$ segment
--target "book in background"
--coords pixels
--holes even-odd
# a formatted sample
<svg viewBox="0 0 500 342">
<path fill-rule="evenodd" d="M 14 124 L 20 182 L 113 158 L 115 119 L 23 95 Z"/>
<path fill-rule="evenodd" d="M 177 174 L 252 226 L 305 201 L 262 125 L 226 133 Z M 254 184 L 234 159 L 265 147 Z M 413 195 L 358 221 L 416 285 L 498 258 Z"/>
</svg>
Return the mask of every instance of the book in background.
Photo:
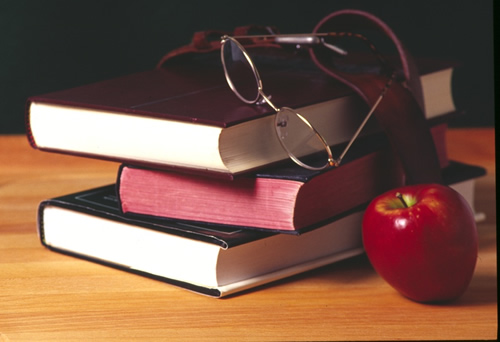
<svg viewBox="0 0 500 342">
<path fill-rule="evenodd" d="M 41 150 L 91 157 L 161 169 L 172 169 L 228 177 L 254 170 L 287 159 L 288 155 L 282 148 L 274 131 L 272 110 L 266 106 L 247 105 L 238 100 L 227 86 L 220 63 L 207 62 L 179 64 L 171 68 L 159 68 L 114 79 L 34 97 L 28 99 L 26 116 L 28 137 L 32 146 Z M 277 104 L 295 108 L 315 126 L 330 145 L 335 146 L 347 142 L 367 113 L 366 104 L 349 89 L 314 67 L 309 60 L 288 60 L 275 62 L 261 69 L 262 77 L 266 79 L 266 90 Z M 455 111 L 451 90 L 451 80 L 454 64 L 425 60 L 419 61 L 427 118 L 432 119 Z M 361 132 L 365 135 L 381 131 L 374 119 Z"/>
</svg>

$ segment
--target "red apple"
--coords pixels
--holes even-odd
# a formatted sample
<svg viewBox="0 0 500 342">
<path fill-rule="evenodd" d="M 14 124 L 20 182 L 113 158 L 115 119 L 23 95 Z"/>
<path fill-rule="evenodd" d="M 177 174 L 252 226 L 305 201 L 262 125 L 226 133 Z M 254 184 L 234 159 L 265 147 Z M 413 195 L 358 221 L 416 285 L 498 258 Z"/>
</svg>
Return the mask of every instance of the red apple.
<svg viewBox="0 0 500 342">
<path fill-rule="evenodd" d="M 378 274 L 403 295 L 417 302 L 436 302 L 453 300 L 462 295 L 468 287 L 475 269 L 478 251 L 478 237 L 473 212 L 464 198 L 452 188 L 437 184 L 419 184 L 391 190 L 375 198 L 366 209 L 363 220 L 363 242 L 369 260 Z"/>
</svg>

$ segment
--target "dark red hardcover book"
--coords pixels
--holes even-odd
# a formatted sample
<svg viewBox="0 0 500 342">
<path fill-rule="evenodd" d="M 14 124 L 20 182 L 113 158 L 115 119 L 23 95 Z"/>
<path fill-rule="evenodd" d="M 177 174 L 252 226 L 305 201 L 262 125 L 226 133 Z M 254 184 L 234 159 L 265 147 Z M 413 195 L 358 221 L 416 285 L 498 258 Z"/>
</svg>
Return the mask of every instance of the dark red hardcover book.
<svg viewBox="0 0 500 342">
<path fill-rule="evenodd" d="M 404 184 L 404 174 L 385 136 L 380 134 L 367 137 L 354 144 L 352 152 L 341 166 L 324 171 L 309 171 L 291 162 L 287 165 L 260 170 L 256 174 L 239 177 L 230 182 L 226 180 L 167 171 L 122 165 L 118 173 L 117 190 L 122 211 L 126 214 L 136 214 L 229 225 L 246 226 L 268 230 L 294 233 L 311 227 L 342 213 L 367 203 L 377 195 Z M 439 124 L 431 129 L 443 169 L 447 167 L 449 162 L 446 153 L 445 142 L 446 124 Z"/>
<path fill-rule="evenodd" d="M 247 172 L 289 158 L 280 145 L 273 128 L 273 111 L 266 105 L 248 105 L 240 101 L 227 86 L 220 63 L 212 58 L 207 58 L 208 62 L 183 63 L 167 68 L 159 68 L 79 87 L 31 97 L 27 102 L 26 117 L 28 138 L 32 146 L 41 150 L 77 155 L 163 169 L 180 169 L 193 172 L 230 176 Z M 340 84 L 306 61 L 291 59 L 272 63 L 263 67 L 261 73 L 266 93 L 271 95 L 275 104 L 294 108 L 309 119 L 332 146 L 348 141 L 368 111 L 366 105 L 345 86 Z M 455 110 L 451 92 L 451 76 L 455 64 L 440 64 L 424 62 L 421 67 L 427 118 L 435 118 Z M 379 130 L 373 118 L 362 132 L 366 134 Z"/>
</svg>

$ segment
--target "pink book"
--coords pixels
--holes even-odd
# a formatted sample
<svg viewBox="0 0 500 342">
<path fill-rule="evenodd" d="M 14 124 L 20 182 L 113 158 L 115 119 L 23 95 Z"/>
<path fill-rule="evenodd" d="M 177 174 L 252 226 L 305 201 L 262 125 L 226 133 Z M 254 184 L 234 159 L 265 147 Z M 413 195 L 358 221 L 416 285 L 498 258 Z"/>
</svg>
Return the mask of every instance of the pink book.
<svg viewBox="0 0 500 342">
<path fill-rule="evenodd" d="M 381 134 L 374 137 L 366 138 L 357 145 L 353 145 L 354 150 L 341 166 L 323 171 L 309 171 L 291 162 L 283 166 L 260 170 L 255 174 L 238 177 L 231 181 L 210 177 L 123 165 L 118 172 L 117 189 L 121 210 L 126 214 L 134 214 L 228 225 L 243 226 L 265 230 L 295 233 L 313 228 L 337 216 L 365 205 L 378 194 L 404 184 L 404 173 L 385 136 Z M 439 124 L 431 129 L 443 170 L 448 166 L 445 144 L 446 124 Z"/>
</svg>

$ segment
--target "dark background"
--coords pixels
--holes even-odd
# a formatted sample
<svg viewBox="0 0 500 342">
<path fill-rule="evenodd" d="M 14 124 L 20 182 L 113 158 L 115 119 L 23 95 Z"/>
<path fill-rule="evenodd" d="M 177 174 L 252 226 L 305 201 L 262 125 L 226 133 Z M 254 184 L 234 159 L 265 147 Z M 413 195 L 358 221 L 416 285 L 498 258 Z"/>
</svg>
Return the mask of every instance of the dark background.
<svg viewBox="0 0 500 342">
<path fill-rule="evenodd" d="M 153 68 L 164 53 L 176 47 L 187 44 L 195 31 L 211 29 L 228 29 L 247 24 L 277 25 L 282 33 L 310 32 L 318 21 L 333 11 L 346 8 L 362 9 L 377 15 L 391 27 L 414 55 L 455 59 L 463 64 L 455 73 L 453 84 L 456 105 L 467 114 L 454 120 L 452 126 L 494 126 L 493 19 L 493 1 L 487 0 L 380 0 L 332 0 L 284 1 L 280 0 L 226 1 L 157 0 L 125 1 L 88 0 L 84 1 L 30 0 L 0 0 L 0 133 L 24 133 L 24 107 L 27 96 L 49 92 Z"/>
</svg>

